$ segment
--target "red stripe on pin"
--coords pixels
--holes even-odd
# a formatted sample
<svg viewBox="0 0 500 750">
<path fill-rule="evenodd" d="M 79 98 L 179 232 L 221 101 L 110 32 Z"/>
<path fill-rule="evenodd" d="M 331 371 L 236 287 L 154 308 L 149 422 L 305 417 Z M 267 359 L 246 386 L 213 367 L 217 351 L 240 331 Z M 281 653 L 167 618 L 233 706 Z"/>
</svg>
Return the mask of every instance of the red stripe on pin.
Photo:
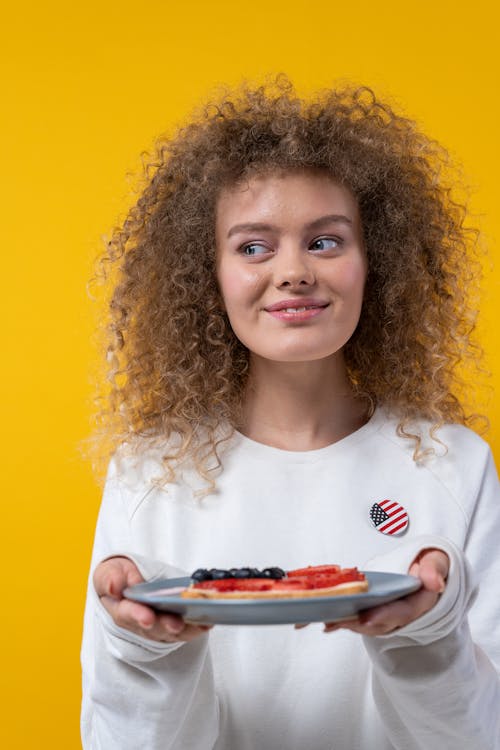
<svg viewBox="0 0 500 750">
<path fill-rule="evenodd" d="M 385 499 L 371 505 L 369 516 L 372 524 L 379 532 L 388 535 L 400 535 L 404 533 L 408 527 L 409 523 L 409 517 L 404 507 L 398 503 L 389 499 Z"/>
</svg>

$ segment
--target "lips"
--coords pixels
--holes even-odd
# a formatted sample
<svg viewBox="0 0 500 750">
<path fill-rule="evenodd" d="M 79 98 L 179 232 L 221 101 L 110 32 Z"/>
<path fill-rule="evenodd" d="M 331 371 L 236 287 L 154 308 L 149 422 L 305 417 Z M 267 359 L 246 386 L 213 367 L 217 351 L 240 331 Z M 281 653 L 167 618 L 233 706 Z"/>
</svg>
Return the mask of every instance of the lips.
<svg viewBox="0 0 500 750">
<path fill-rule="evenodd" d="M 271 317 L 285 325 L 289 324 L 294 326 L 299 325 L 306 324 L 323 315 L 323 311 L 331 304 L 326 300 L 314 298 L 293 298 L 295 299 L 282 300 L 264 308 L 264 309 Z"/>
<path fill-rule="evenodd" d="M 325 300 L 313 298 L 295 298 L 280 301 L 264 308 L 268 312 L 277 312 L 281 311 L 291 313 L 291 314 L 308 310 L 324 308 L 328 306 L 329 303 Z"/>
</svg>

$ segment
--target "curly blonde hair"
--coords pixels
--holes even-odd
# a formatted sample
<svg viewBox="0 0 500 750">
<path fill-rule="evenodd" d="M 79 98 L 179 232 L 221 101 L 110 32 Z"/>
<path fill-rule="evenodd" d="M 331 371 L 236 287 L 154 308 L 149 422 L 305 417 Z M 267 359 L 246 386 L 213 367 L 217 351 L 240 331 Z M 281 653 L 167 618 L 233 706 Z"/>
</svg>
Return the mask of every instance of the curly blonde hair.
<svg viewBox="0 0 500 750">
<path fill-rule="evenodd" d="M 359 204 L 369 268 L 362 312 L 358 327 L 345 348 L 345 358 L 354 392 L 372 406 L 383 405 L 399 416 L 399 432 L 415 439 L 417 457 L 421 438 L 409 427 L 415 418 L 429 419 L 434 431 L 445 422 L 469 422 L 461 402 L 460 362 L 477 359 L 478 350 L 471 338 L 475 318 L 467 297 L 479 267 L 473 257 L 478 233 L 464 225 L 466 211 L 463 201 L 455 201 L 448 181 L 449 159 L 446 150 L 420 133 L 413 122 L 401 116 L 366 87 L 344 86 L 337 90 L 326 90 L 303 101 L 283 74 L 270 83 L 254 87 L 244 84 L 203 107 L 170 138 L 159 137 L 145 167 L 145 181 L 138 199 L 121 226 L 114 229 L 100 264 L 113 281 L 108 331 L 109 401 L 104 413 L 107 432 L 115 446 L 140 435 L 169 448 L 163 458 L 168 482 L 175 474 L 175 465 L 189 454 L 201 475 L 213 487 L 213 466 L 219 465 L 218 446 L 237 424 L 248 375 L 249 353 L 232 332 L 220 298 L 215 269 L 215 211 L 219 193 L 249 176 L 276 171 L 320 169 L 351 190 Z"/>
</svg>

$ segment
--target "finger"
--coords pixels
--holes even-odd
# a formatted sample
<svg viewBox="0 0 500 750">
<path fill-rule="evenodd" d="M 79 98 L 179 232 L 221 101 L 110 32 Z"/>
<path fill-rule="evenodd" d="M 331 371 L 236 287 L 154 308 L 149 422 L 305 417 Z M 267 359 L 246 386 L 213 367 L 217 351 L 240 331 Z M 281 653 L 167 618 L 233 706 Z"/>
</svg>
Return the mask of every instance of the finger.
<svg viewBox="0 0 500 750">
<path fill-rule="evenodd" d="M 410 566 L 409 573 L 418 577 L 422 580 L 423 585 L 427 590 L 439 593 L 443 592 L 445 588 L 445 584 L 449 570 L 449 560 L 448 555 L 440 550 L 430 549 L 422 552 Z"/>
<path fill-rule="evenodd" d="M 360 613 L 360 627 L 369 634 L 389 633 L 396 629 L 401 628 L 419 618 L 434 606 L 438 598 L 437 593 L 423 589 L 415 593 L 391 603 Z"/>
<path fill-rule="evenodd" d="M 121 599 L 123 595 L 123 590 L 128 586 L 127 573 L 124 567 L 116 565 L 110 569 L 109 575 L 106 582 L 107 582 L 108 595 L 117 599 Z"/>
<path fill-rule="evenodd" d="M 156 614 L 152 609 L 142 604 L 125 599 L 117 599 L 114 597 L 105 595 L 101 597 L 101 602 L 118 626 L 127 629 L 133 629 L 135 632 L 138 628 L 145 629 L 149 629 L 154 626 L 156 619 Z"/>
<path fill-rule="evenodd" d="M 93 582 L 95 590 L 99 597 L 106 596 L 114 596 L 113 585 L 113 580 L 117 580 L 115 585 L 119 585 L 119 578 L 120 572 L 114 565 L 110 565 L 108 561 L 107 561 L 97 566 L 93 575 Z"/>
<path fill-rule="evenodd" d="M 440 551 L 435 550 L 422 557 L 420 561 L 420 577 L 425 587 L 429 590 L 441 593 L 444 591 L 449 569 L 449 557 Z"/>
<path fill-rule="evenodd" d="M 134 618 L 138 626 L 148 631 L 146 637 L 161 641 L 173 642 L 178 641 L 187 641 L 197 637 L 212 627 L 212 626 L 199 625 L 186 623 L 181 616 L 171 613 L 159 613 L 147 607 L 140 605 L 133 607 L 127 605 L 122 605 L 121 616 L 126 617 Z M 133 618 L 129 623 L 128 627 L 135 627 Z M 133 602 L 129 604 L 137 604 Z"/>
<path fill-rule="evenodd" d="M 343 628 L 365 635 L 375 636 L 388 634 L 406 625 L 419 617 L 434 606 L 439 596 L 435 593 L 422 589 L 417 592 L 394 602 L 361 612 L 359 616 L 359 621 L 345 621 L 331 624 L 325 632 L 330 632 Z"/>
<path fill-rule="evenodd" d="M 142 604 L 124 599 L 118 601 L 110 597 L 103 597 L 101 601 L 108 610 L 118 626 L 153 640 L 174 642 L 186 628 L 182 619 L 174 615 L 160 615 L 150 608 Z"/>
<path fill-rule="evenodd" d="M 355 626 L 359 625 L 359 616 L 345 618 L 332 622 L 324 623 L 324 627 L 323 632 L 328 633 L 333 632 L 342 628 L 352 629 L 349 626 Z"/>
<path fill-rule="evenodd" d="M 183 618 L 177 615 L 168 613 L 169 614 L 158 614 L 157 617 L 158 625 L 164 628 L 166 632 L 172 635 L 180 635 L 186 628 L 190 627 L 183 619 Z"/>
<path fill-rule="evenodd" d="M 391 624 L 395 627 L 400 627 L 416 619 L 424 614 L 434 605 L 438 598 L 436 593 L 425 589 L 420 590 L 406 597 L 397 600 L 388 604 L 365 611 L 360 614 L 360 623 L 365 624 L 386 623 Z"/>
<path fill-rule="evenodd" d="M 186 623 L 181 616 L 166 614 L 160 614 L 158 618 L 157 624 L 154 629 L 154 634 L 159 641 L 174 642 L 187 642 L 207 633 L 213 626 L 200 624 Z"/>
<path fill-rule="evenodd" d="M 112 597 L 102 596 L 101 601 L 117 625 L 123 628 L 150 640 L 172 643 L 177 642 L 188 642 L 206 633 L 211 629 L 212 625 L 194 625 L 185 623 L 182 617 L 168 613 L 158 613 L 142 604 L 124 599 L 118 601 Z"/>
<path fill-rule="evenodd" d="M 206 635 L 213 626 L 209 625 L 186 625 L 184 629 L 178 637 L 178 640 L 185 642 L 188 642 L 203 635 Z"/>
<path fill-rule="evenodd" d="M 120 599 L 124 588 L 141 582 L 144 580 L 134 563 L 127 558 L 113 558 L 98 565 L 94 573 L 94 586 L 99 596 L 105 595 Z"/>
<path fill-rule="evenodd" d="M 295 629 L 302 629 L 311 624 L 309 623 L 296 623 L 294 626 Z"/>
<path fill-rule="evenodd" d="M 181 616 L 170 613 L 158 614 L 158 625 L 165 630 L 168 634 L 176 637 L 176 640 L 188 641 L 212 629 L 214 625 L 208 624 L 187 623 Z"/>
</svg>

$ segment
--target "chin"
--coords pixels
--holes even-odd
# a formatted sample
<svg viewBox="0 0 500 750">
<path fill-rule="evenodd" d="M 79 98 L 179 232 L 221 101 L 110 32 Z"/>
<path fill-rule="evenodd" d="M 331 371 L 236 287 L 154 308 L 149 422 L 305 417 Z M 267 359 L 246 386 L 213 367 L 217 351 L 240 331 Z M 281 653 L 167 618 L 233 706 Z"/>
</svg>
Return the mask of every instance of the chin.
<svg viewBox="0 0 500 750">
<path fill-rule="evenodd" d="M 275 350 L 271 352 L 261 353 L 256 352 L 255 355 L 259 358 L 278 363 L 301 363 L 314 362 L 334 358 L 336 354 L 340 355 L 340 349 L 332 352 L 331 350 L 312 351 L 308 350 L 290 351 L 281 351 Z"/>
</svg>

